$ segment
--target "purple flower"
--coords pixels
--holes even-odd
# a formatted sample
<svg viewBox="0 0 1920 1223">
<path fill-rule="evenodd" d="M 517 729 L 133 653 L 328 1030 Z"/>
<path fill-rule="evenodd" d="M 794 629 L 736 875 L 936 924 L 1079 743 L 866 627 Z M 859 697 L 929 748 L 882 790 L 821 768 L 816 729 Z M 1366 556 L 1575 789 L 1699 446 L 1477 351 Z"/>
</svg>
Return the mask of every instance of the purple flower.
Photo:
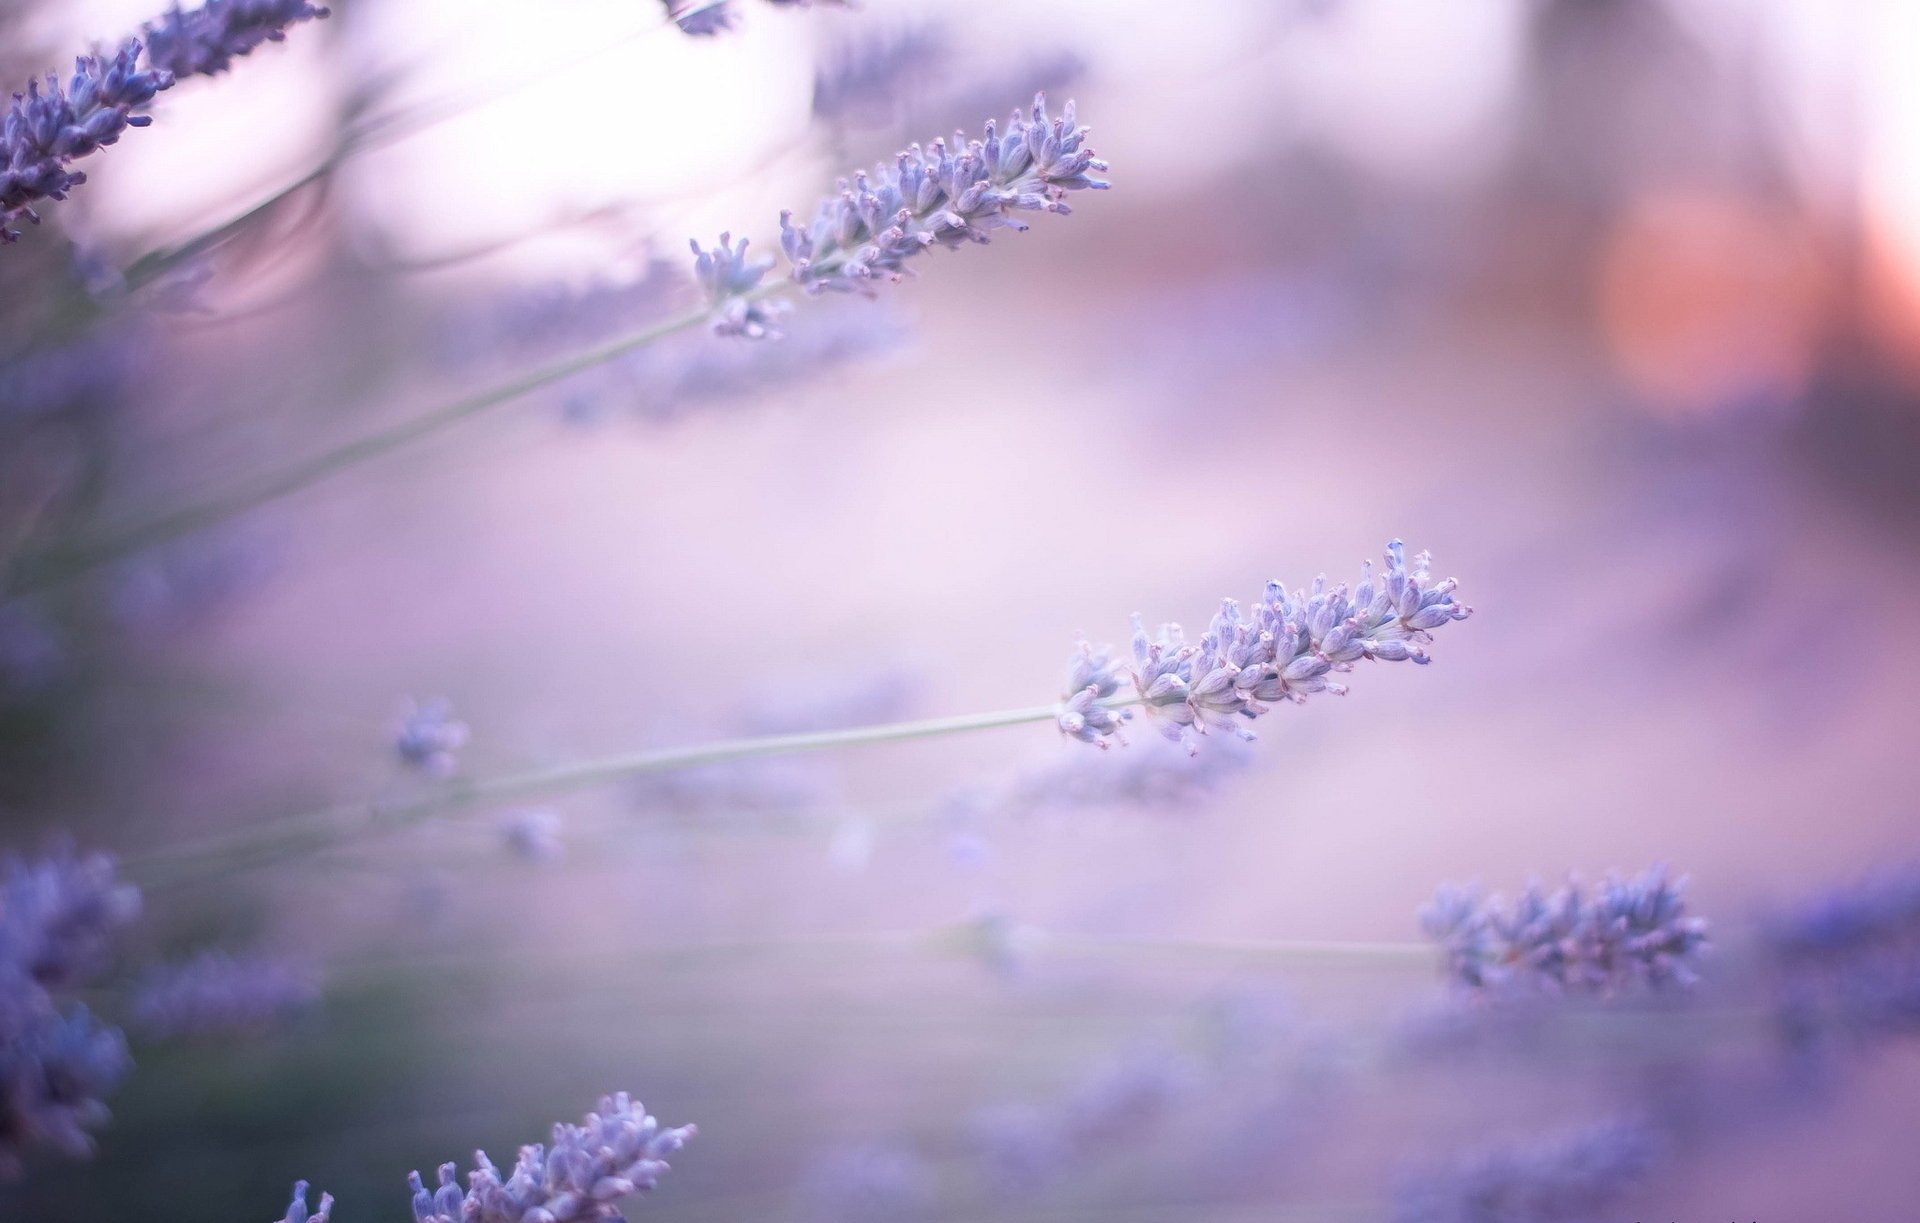
<svg viewBox="0 0 1920 1223">
<path fill-rule="evenodd" d="M 1658 865 L 1633 880 L 1610 876 L 1591 897 L 1573 882 L 1549 894 L 1533 883 L 1510 904 L 1498 896 L 1483 898 L 1476 890 L 1443 887 L 1421 914 L 1422 929 L 1444 947 L 1448 978 L 1471 988 L 1518 986 L 1563 991 L 1611 994 L 1639 981 L 1651 986 L 1690 985 L 1696 978 L 1693 967 L 1708 945 L 1706 921 L 1686 916 L 1682 892 L 1685 880 L 1670 881 Z"/>
<path fill-rule="evenodd" d="M 0 125 L 0 243 L 13 241 L 19 234 L 6 223 L 22 219 L 38 222 L 32 205 L 40 200 L 63 200 L 71 189 L 85 182 L 85 174 L 68 168 L 72 162 L 116 142 L 126 128 L 147 126 L 151 117 L 134 113 L 173 83 L 173 76 L 163 68 L 139 68 L 140 43 L 129 39 L 113 57 L 81 56 L 64 91 L 56 75 L 30 84 L 24 94 L 16 93 Z"/>
<path fill-rule="evenodd" d="M 670 1166 L 664 1160 L 698 1132 L 693 1125 L 664 1130 L 640 1105 L 623 1093 L 601 1099 L 597 1112 L 587 1114 L 580 1125 L 556 1124 L 550 1149 L 539 1144 L 522 1147 L 512 1172 L 505 1175 L 479 1150 L 466 1192 L 460 1190 L 452 1163 L 439 1167 L 437 1187 L 429 1191 L 417 1171 L 409 1174 L 415 1223 L 621 1223 L 620 1200 L 653 1187 Z"/>
<path fill-rule="evenodd" d="M 774 263 L 772 257 L 748 259 L 746 255 L 748 240 L 743 237 L 736 246 L 731 243 L 731 234 L 721 233 L 717 249 L 705 251 L 696 240 L 690 240 L 696 277 L 713 307 L 712 327 L 715 334 L 757 339 L 779 336 L 777 320 L 789 307 L 785 302 L 756 300 L 755 294 L 761 279 Z"/>
<path fill-rule="evenodd" d="M 1322 575 L 1308 590 L 1288 592 L 1279 581 L 1271 581 L 1250 614 L 1228 599 L 1199 643 L 1189 643 L 1178 625 L 1165 624 L 1151 637 L 1136 615 L 1132 667 L 1126 673 L 1135 693 L 1129 700 L 1116 697 L 1121 671 L 1104 652 L 1081 642 L 1069 665 L 1068 696 L 1058 723 L 1064 733 L 1103 746 L 1115 732 L 1112 709 L 1137 703 L 1165 736 L 1196 751 L 1195 735 L 1222 727 L 1251 740 L 1247 723 L 1280 701 L 1302 702 L 1315 693 L 1344 694 L 1346 687 L 1330 678 L 1367 660 L 1429 662 L 1425 645 L 1439 626 L 1469 617 L 1471 609 L 1454 600 L 1455 580 L 1430 578 L 1428 554 L 1420 553 L 1409 566 L 1399 539 L 1386 548 L 1386 572 L 1376 583 L 1369 563 L 1356 587 L 1331 586 Z"/>
<path fill-rule="evenodd" d="M 816 117 L 836 121 L 888 114 L 897 96 L 934 74 L 951 54 L 950 40 L 942 30 L 931 26 L 917 26 L 898 31 L 884 31 L 842 48 L 831 64 L 816 71 L 811 109 Z"/>
<path fill-rule="evenodd" d="M 396 726 L 393 740 L 396 751 L 403 763 L 412 768 L 438 776 L 450 775 L 456 766 L 456 753 L 469 739 L 469 726 L 452 717 L 450 703 L 441 697 L 409 703 Z"/>
<path fill-rule="evenodd" d="M 140 914 L 141 898 L 137 888 L 119 881 L 113 857 L 103 854 L 81 855 L 65 844 L 34 862 L 12 857 L 0 862 L 0 975 L 10 967 L 44 990 L 90 983 L 106 967 L 114 934 Z"/>
<path fill-rule="evenodd" d="M 1796 906 L 1770 916 L 1762 923 L 1766 945 L 1784 963 L 1815 962 L 1904 943 L 1920 943 L 1920 866 L 1908 865 L 1882 870 L 1848 886 L 1829 889 Z"/>
<path fill-rule="evenodd" d="M 796 225 L 790 212 L 782 213 L 782 246 L 792 265 L 792 279 L 812 294 L 829 290 L 868 292 L 876 278 L 900 279 L 908 259 L 937 244 L 955 249 L 969 242 L 986 242 L 995 228 L 1028 229 L 1015 214 L 1021 211 L 1071 212 L 1063 197 L 1075 190 L 1107 188 L 1093 173 L 1108 168 L 1083 146 L 1088 129 L 1077 126 L 1071 102 L 1060 119 L 1050 118 L 1038 95 L 1029 114 L 1014 113 L 1004 133 L 990 120 L 981 139 L 968 141 L 957 135 L 952 148 L 940 139 L 902 151 L 894 162 L 840 181 L 838 195 L 823 200 L 810 224 Z"/>
<path fill-rule="evenodd" d="M 214 949 L 184 963 L 157 970 L 138 986 L 133 1002 L 133 1024 L 155 1038 L 201 1037 L 264 1031 L 285 1022 L 312 1006 L 319 998 L 319 989 L 308 969 L 287 961 L 262 957 L 237 958 Z"/>
<path fill-rule="evenodd" d="M 683 33 L 693 36 L 713 36 L 735 28 L 739 19 L 731 0 L 664 0 L 669 18 L 675 22 Z"/>
<path fill-rule="evenodd" d="M 287 26 L 328 16 L 330 11 L 302 0 L 210 0 L 202 7 L 188 12 L 175 7 L 165 17 L 144 27 L 150 64 L 176 77 L 214 75 L 229 69 L 234 58 L 245 56 L 265 42 L 284 40 Z"/>
<path fill-rule="evenodd" d="M 334 1200 L 332 1196 L 323 1192 L 320 1196 L 317 1210 L 309 1212 L 308 1203 L 309 1183 L 303 1180 L 295 1183 L 290 1204 L 282 1219 L 275 1223 L 329 1223 Z"/>
<path fill-rule="evenodd" d="M 565 846 L 560 834 L 562 822 L 558 814 L 552 811 L 535 809 L 513 813 L 503 822 L 502 833 L 507 847 L 517 856 L 529 862 L 543 864 L 557 862 L 565 856 Z"/>
<path fill-rule="evenodd" d="M 1530 1144 L 1499 1148 L 1466 1158 L 1451 1167 L 1435 1167 L 1407 1179 L 1396 1202 L 1395 1223 L 1584 1223 L 1643 1178 L 1658 1161 L 1659 1145 L 1656 1136 L 1640 1122 L 1618 1121 L 1552 1136 Z"/>
<path fill-rule="evenodd" d="M 63 1015 L 41 996 L 37 1001 L 0 983 L 0 1176 L 17 1175 L 26 1147 L 49 1145 L 76 1159 L 93 1153 L 92 1131 L 108 1119 L 104 1100 L 132 1066 L 120 1032 L 98 1023 L 82 1005 Z"/>
</svg>

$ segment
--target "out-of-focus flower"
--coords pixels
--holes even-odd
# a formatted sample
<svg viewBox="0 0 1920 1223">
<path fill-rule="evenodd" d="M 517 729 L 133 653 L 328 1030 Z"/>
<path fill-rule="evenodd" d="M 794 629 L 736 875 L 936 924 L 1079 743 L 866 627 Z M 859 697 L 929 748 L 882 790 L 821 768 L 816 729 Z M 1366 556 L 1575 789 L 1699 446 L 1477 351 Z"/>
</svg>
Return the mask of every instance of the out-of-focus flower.
<svg viewBox="0 0 1920 1223">
<path fill-rule="evenodd" d="M 0 603 L 0 709 L 34 700 L 46 694 L 60 677 L 67 658 L 66 651 L 51 625 L 39 614 L 20 602 Z"/>
<path fill-rule="evenodd" d="M 560 835 L 562 822 L 558 814 L 550 810 L 538 809 L 512 813 L 503 823 L 502 832 L 507 847 L 517 856 L 527 861 L 544 864 L 558 861 L 565 856 L 565 845 Z"/>
<path fill-rule="evenodd" d="M 317 1209 L 310 1212 L 308 1204 L 309 1183 L 303 1180 L 295 1183 L 290 1204 L 279 1223 L 329 1223 L 334 1200 L 331 1194 L 321 1193 Z"/>
<path fill-rule="evenodd" d="M 42 989 L 66 988 L 91 982 L 105 969 L 115 933 L 140 915 L 141 899 L 138 889 L 119 880 L 114 859 L 106 854 L 81 854 L 64 844 L 37 861 L 10 857 L 0 864 L 0 974 L 10 965 Z"/>
<path fill-rule="evenodd" d="M 1227 600 L 1198 644 L 1187 642 L 1178 624 L 1167 624 L 1150 637 L 1140 617 L 1134 617 L 1132 699 L 1115 701 L 1120 672 L 1104 653 L 1081 642 L 1071 661 L 1060 727 L 1068 735 L 1103 746 L 1114 732 L 1113 705 L 1139 704 L 1165 736 L 1195 750 L 1194 734 L 1221 727 L 1252 739 L 1247 723 L 1280 701 L 1304 702 L 1312 693 L 1344 694 L 1347 688 L 1329 677 L 1353 669 L 1361 660 L 1429 662 L 1425 645 L 1439 626 L 1469 617 L 1471 610 L 1453 597 L 1457 582 L 1430 578 L 1428 553 L 1420 553 L 1409 566 L 1399 539 L 1386 548 L 1386 571 L 1377 584 L 1368 563 L 1357 586 L 1331 586 L 1322 575 L 1308 590 L 1291 592 L 1274 580 L 1248 616 L 1235 600 Z"/>
<path fill-rule="evenodd" d="M 992 231 L 1006 226 L 1021 231 L 1029 227 L 1014 214 L 1021 211 L 1071 212 L 1063 197 L 1074 190 L 1106 188 L 1109 184 L 1091 175 L 1107 169 L 1084 145 L 1087 129 L 1077 126 L 1071 102 L 1059 119 L 1049 117 L 1042 96 L 1036 98 L 1029 114 L 1014 113 L 1004 133 L 990 120 L 981 139 L 913 145 L 890 166 L 884 164 L 840 182 L 838 194 L 822 201 L 811 223 L 796 225 L 790 212 L 782 213 L 782 247 L 792 264 L 792 279 L 812 294 L 830 290 L 869 292 L 874 279 L 900 279 L 907 260 L 936 244 L 955 249 L 969 242 L 987 242 Z"/>
<path fill-rule="evenodd" d="M 1908 865 L 1884 870 L 1847 886 L 1828 889 L 1796 906 L 1767 916 L 1762 925 L 1765 941 L 1770 950 L 1785 963 L 1812 962 L 1904 943 L 1920 943 L 1920 866 Z"/>
<path fill-rule="evenodd" d="M 729 233 L 722 233 L 715 250 L 704 250 L 696 240 L 689 240 L 694 257 L 694 271 L 713 308 L 712 328 L 715 334 L 757 339 L 779 336 L 777 320 L 789 308 L 788 303 L 775 300 L 758 300 L 755 295 L 764 274 L 775 263 L 771 257 L 749 259 L 746 254 L 748 240 L 743 238 L 734 246 Z"/>
<path fill-rule="evenodd" d="M 1655 1166 L 1661 1149 L 1655 1134 L 1641 1122 L 1617 1121 L 1554 1136 L 1531 1144 L 1496 1149 L 1409 1177 L 1400 1192 L 1394 1215 L 1395 1223 L 1585 1223 L 1646 1175 Z"/>
<path fill-rule="evenodd" d="M 460 1190 L 452 1163 L 439 1167 L 437 1187 L 429 1191 L 417 1171 L 409 1174 L 415 1223 L 619 1223 L 621 1200 L 652 1188 L 670 1167 L 664 1160 L 698 1132 L 692 1125 L 666 1130 L 635 1101 L 623 1093 L 604 1098 L 578 1125 L 562 1123 L 554 1127 L 550 1149 L 539 1144 L 522 1147 L 512 1172 L 505 1175 L 479 1150 L 466 1192 Z"/>
<path fill-rule="evenodd" d="M 1782 1031 L 1796 1047 L 1838 1037 L 1867 1040 L 1920 1030 L 1920 866 L 1888 867 L 1853 883 L 1825 890 L 1796 906 L 1772 914 L 1762 921 L 1762 942 L 1775 973 L 1776 1015 Z"/>
<path fill-rule="evenodd" d="M 976 1113 L 971 1126 L 974 1148 L 995 1180 L 1008 1189 L 1034 1189 L 1064 1176 L 1077 1161 L 1094 1158 L 1104 1151 L 1134 1148 L 1178 1101 L 1189 1094 L 1202 1080 L 1197 1066 L 1187 1058 L 1156 1046 L 1127 1051 L 1096 1067 L 1061 1099 L 1046 1105 L 1001 1106 Z"/>
<path fill-rule="evenodd" d="M 133 1025 L 145 1034 L 162 1039 L 262 1032 L 281 1024 L 313 1006 L 321 993 L 310 970 L 285 960 L 262 957 L 237 958 L 214 949 L 183 963 L 156 970 L 139 985 L 133 1001 Z"/>
<path fill-rule="evenodd" d="M 1635 879 L 1610 876 L 1591 897 L 1573 882 L 1551 893 L 1532 883 L 1511 904 L 1500 897 L 1482 897 L 1476 890 L 1444 886 L 1421 914 L 1422 929 L 1444 947 L 1448 977 L 1473 989 L 1513 984 L 1562 991 L 1612 993 L 1640 981 L 1652 986 L 1689 985 L 1696 979 L 1693 967 L 1707 947 L 1707 922 L 1686 915 L 1682 892 L 1685 880 L 1669 880 L 1663 868 L 1656 866 Z"/>
<path fill-rule="evenodd" d="M 163 67 L 139 67 L 140 43 L 129 39 L 113 57 L 83 56 L 76 58 L 74 73 L 64 89 L 55 75 L 29 84 L 25 94 L 16 93 L 0 125 L 0 243 L 10 242 L 19 236 L 7 223 L 21 219 L 38 222 L 32 205 L 41 200 L 63 200 L 71 189 L 85 182 L 85 174 L 68 168 L 72 162 L 116 142 L 126 128 L 150 125 L 150 116 L 134 113 L 173 83 L 173 75 Z"/>
<path fill-rule="evenodd" d="M 682 32 L 692 36 L 714 36 L 734 28 L 738 23 L 739 18 L 731 0 L 663 0 L 669 18 L 674 21 Z"/>
<path fill-rule="evenodd" d="M 950 57 L 950 38 L 938 27 L 922 25 L 866 36 L 839 49 L 835 56 L 815 73 L 811 110 L 817 118 L 838 122 L 890 113 L 899 95 L 931 76 Z"/>
<path fill-rule="evenodd" d="M 185 12 L 177 6 L 159 20 L 144 27 L 150 64 L 177 77 L 217 74 L 230 68 L 233 59 L 246 55 L 267 41 L 284 41 L 286 29 L 295 24 L 328 16 L 329 10 L 301 0 L 209 0 L 203 7 Z"/>
<path fill-rule="evenodd" d="M 423 701 L 409 702 L 395 729 L 393 742 L 400 760 L 408 766 L 438 776 L 450 775 L 456 766 L 456 753 L 468 740 L 470 732 L 466 724 L 453 718 L 450 703 L 442 698 L 433 698 Z"/>
<path fill-rule="evenodd" d="M 800 1191 L 802 1216 L 837 1223 L 908 1223 L 931 1212 L 937 1190 L 932 1166 L 912 1147 L 896 1142 L 868 1142 L 830 1152 L 815 1158 Z"/>
<path fill-rule="evenodd" d="M 108 1119 L 103 1098 L 112 1092 L 132 1065 L 121 1033 L 96 1021 L 83 1005 L 64 1014 L 15 990 L 9 1003 L 9 986 L 0 981 L 0 1175 L 17 1175 L 26 1148 L 44 1143 L 78 1159 L 93 1153 L 91 1133 Z"/>
</svg>

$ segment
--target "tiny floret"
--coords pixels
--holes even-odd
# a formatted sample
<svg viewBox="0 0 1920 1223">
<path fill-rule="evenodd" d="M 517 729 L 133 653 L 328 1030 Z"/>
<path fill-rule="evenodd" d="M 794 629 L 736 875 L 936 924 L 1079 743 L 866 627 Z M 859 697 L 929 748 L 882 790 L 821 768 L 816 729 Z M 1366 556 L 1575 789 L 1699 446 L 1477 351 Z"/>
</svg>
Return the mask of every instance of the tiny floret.
<svg viewBox="0 0 1920 1223">
<path fill-rule="evenodd" d="M 331 1195 L 323 1192 L 320 1196 L 317 1208 L 310 1211 L 308 1201 L 309 1183 L 303 1180 L 295 1183 L 290 1204 L 282 1218 L 274 1223 L 329 1223 L 334 1200 Z"/>
<path fill-rule="evenodd" d="M 756 300 L 756 291 L 764 275 L 774 264 L 772 257 L 749 259 L 746 254 L 748 240 L 742 237 L 736 246 L 728 233 L 722 233 L 717 247 L 711 251 L 703 249 L 697 240 L 690 240 L 696 277 L 713 308 L 712 324 L 715 334 L 757 339 L 779 336 L 777 319 L 786 309 L 786 303 L 769 300 Z"/>
<path fill-rule="evenodd" d="M 442 698 L 432 698 L 424 701 L 408 702 L 395 728 L 393 743 L 400 760 L 409 767 L 438 776 L 450 775 L 457 765 L 456 752 L 466 744 L 470 734 L 469 727 L 452 716 L 450 702 Z"/>
<path fill-rule="evenodd" d="M 12 242 L 19 234 L 9 223 L 20 220 L 38 222 L 35 202 L 65 199 L 68 192 L 86 181 L 86 174 L 69 168 L 72 162 L 116 142 L 127 128 L 149 126 L 152 117 L 137 113 L 174 82 L 174 74 L 161 67 L 140 67 L 140 42 L 129 40 L 112 56 L 78 56 L 74 71 L 64 90 L 56 75 L 29 84 L 25 93 L 15 93 L 0 125 L 0 243 Z"/>
</svg>

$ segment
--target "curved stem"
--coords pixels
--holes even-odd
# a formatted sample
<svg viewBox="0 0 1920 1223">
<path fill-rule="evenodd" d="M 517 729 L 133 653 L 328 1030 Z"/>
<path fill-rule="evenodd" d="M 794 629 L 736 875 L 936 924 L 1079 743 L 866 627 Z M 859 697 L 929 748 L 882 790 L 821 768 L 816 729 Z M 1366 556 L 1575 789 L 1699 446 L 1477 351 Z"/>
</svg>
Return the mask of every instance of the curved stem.
<svg viewBox="0 0 1920 1223">
<path fill-rule="evenodd" d="M 234 832 L 170 847 L 127 862 L 147 886 L 179 883 L 204 876 L 209 869 L 236 870 L 265 865 L 349 839 L 389 834 L 434 816 L 479 805 L 556 794 L 640 774 L 714 764 L 762 756 L 900 741 L 1049 720 L 1059 715 L 1058 704 L 1020 709 L 828 731 L 727 740 L 701 745 L 619 754 L 479 779 L 456 779 L 430 792 L 397 802 L 359 801 L 259 822 Z M 1113 708 L 1137 703 L 1136 698 L 1111 701 Z"/>
</svg>

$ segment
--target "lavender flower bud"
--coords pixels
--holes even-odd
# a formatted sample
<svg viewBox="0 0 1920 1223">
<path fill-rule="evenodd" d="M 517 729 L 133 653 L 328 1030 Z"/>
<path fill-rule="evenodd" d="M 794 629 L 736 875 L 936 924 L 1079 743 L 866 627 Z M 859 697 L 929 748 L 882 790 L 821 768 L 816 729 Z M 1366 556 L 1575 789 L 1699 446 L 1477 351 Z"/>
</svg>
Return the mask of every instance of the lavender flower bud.
<svg viewBox="0 0 1920 1223">
<path fill-rule="evenodd" d="M 665 1129 L 624 1093 L 601 1099 L 598 1112 L 588 1114 L 580 1125 L 558 1124 L 553 1129 L 551 1151 L 537 1143 L 522 1148 L 512 1172 L 504 1176 L 482 1151 L 477 1153 L 464 1195 L 458 1185 L 452 1163 L 439 1167 L 437 1187 L 429 1191 L 417 1171 L 409 1174 L 415 1223 L 621 1223 L 620 1199 L 651 1189 L 670 1166 L 664 1160 L 698 1132 L 694 1126 Z"/>
<path fill-rule="evenodd" d="M 320 1196 L 318 1208 L 310 1213 L 308 1206 L 309 1183 L 303 1180 L 295 1183 L 290 1204 L 282 1219 L 275 1223 L 329 1223 L 334 1200 L 332 1195 L 323 1192 Z"/>
<path fill-rule="evenodd" d="M 260 957 L 236 958 L 218 950 L 208 951 L 182 964 L 162 968 L 149 975 L 137 988 L 133 1003 L 133 1023 L 138 1029 L 155 1038 L 168 1039 L 262 1032 L 287 1021 L 316 1003 L 320 993 L 310 971 L 286 961 Z"/>
<path fill-rule="evenodd" d="M 1425 645 L 1439 625 L 1467 618 L 1472 610 L 1453 599 L 1454 580 L 1432 581 L 1425 552 L 1408 564 L 1398 539 L 1386 548 L 1387 571 L 1377 588 L 1369 564 L 1356 587 L 1329 586 L 1323 575 L 1308 590 L 1288 592 L 1279 581 L 1271 582 L 1249 615 L 1234 600 L 1227 600 L 1197 644 L 1188 642 L 1178 625 L 1169 624 L 1150 635 L 1137 615 L 1132 643 L 1134 700 L 1167 737 L 1197 751 L 1195 735 L 1226 728 L 1244 739 L 1253 737 L 1246 724 L 1280 701 L 1302 702 L 1315 693 L 1344 694 L 1347 689 L 1330 676 L 1352 670 L 1363 660 L 1428 662 Z M 1061 729 L 1085 741 L 1104 744 L 1107 733 L 1085 718 L 1091 699 L 1075 699 L 1063 706 Z M 1074 676 L 1105 655 L 1082 645 L 1073 662 Z"/>
<path fill-rule="evenodd" d="M 1707 947 L 1707 923 L 1687 916 L 1681 894 L 1685 880 L 1669 881 L 1658 865 L 1631 881 L 1610 876 L 1591 898 L 1572 882 L 1550 895 L 1534 883 L 1509 905 L 1498 897 L 1482 898 L 1475 891 L 1444 887 L 1421 913 L 1422 929 L 1445 948 L 1447 976 L 1470 988 L 1519 985 L 1565 992 L 1614 993 L 1639 981 L 1654 987 L 1691 984 L 1697 979 L 1692 967 Z"/>
<path fill-rule="evenodd" d="M 135 113 L 175 80 L 164 67 L 138 68 L 140 43 L 129 39 L 113 57 L 83 56 L 76 58 L 74 72 L 64 91 L 55 75 L 29 84 L 25 94 L 16 93 L 0 125 L 0 245 L 19 237 L 7 223 L 24 218 L 37 224 L 38 216 L 31 206 L 40 200 L 63 200 L 71 189 L 85 182 L 85 174 L 68 169 L 71 162 L 116 142 L 127 127 L 143 127 L 151 123 L 151 117 Z"/>
<path fill-rule="evenodd" d="M 406 766 L 437 776 L 449 776 L 456 766 L 456 753 L 469 739 L 469 726 L 452 717 L 450 703 L 441 697 L 409 703 L 396 724 L 393 740 L 396 752 Z"/>
<path fill-rule="evenodd" d="M 94 1150 L 90 1131 L 104 1123 L 108 1116 L 104 1101 L 132 1066 L 121 1033 L 98 1023 L 83 1006 L 61 1016 L 43 998 L 38 1006 L 24 996 L 0 983 L 0 1007 L 12 1010 L 12 1017 L 0 1012 L 0 1175 L 17 1174 L 25 1148 L 35 1144 L 49 1145 L 74 1158 L 85 1158 Z M 6 999 L 10 992 L 15 1003 L 9 1008 Z"/>
<path fill-rule="evenodd" d="M 1083 146 L 1088 129 L 1076 126 L 1071 102 L 1060 119 L 1049 118 L 1040 95 L 1027 116 L 1015 111 L 1004 134 L 989 120 L 981 139 L 969 141 L 958 133 L 952 147 L 940 139 L 902 151 L 891 166 L 884 164 L 840 182 L 838 194 L 823 200 L 810 224 L 796 225 L 790 212 L 782 213 L 782 246 L 792 265 L 792 279 L 808 291 L 869 291 L 872 280 L 904 276 L 906 261 L 935 244 L 955 248 L 969 242 L 985 243 L 996 228 L 1027 229 L 1014 213 L 1021 211 L 1071 212 L 1063 197 L 1073 190 L 1107 188 L 1109 184 L 1090 175 L 1108 168 Z"/>
<path fill-rule="evenodd" d="M 209 0 L 202 8 L 184 12 L 176 5 L 165 17 L 144 27 L 150 64 L 174 76 L 215 75 L 231 67 L 232 59 L 246 55 L 267 41 L 284 41 L 287 26 L 328 16 L 329 10 L 302 0 Z"/>
<path fill-rule="evenodd" d="M 755 300 L 754 293 L 765 273 L 775 263 L 771 257 L 750 260 L 746 257 L 747 239 L 743 238 L 734 247 L 729 233 L 721 233 L 717 249 L 705 251 L 696 240 L 689 240 L 695 258 L 694 267 L 695 275 L 713 307 L 713 330 L 715 334 L 758 339 L 778 336 L 777 318 L 789 308 L 785 302 Z"/>
<path fill-rule="evenodd" d="M 517 856 L 529 862 L 543 864 L 557 862 L 565 856 L 565 846 L 560 836 L 562 822 L 558 814 L 549 810 L 531 810 L 513 813 L 503 824 L 502 831 L 507 847 Z"/>
<path fill-rule="evenodd" d="M 1394 1214 L 1395 1223 L 1578 1223 L 1591 1218 L 1646 1175 L 1659 1159 L 1657 1136 L 1639 1122 L 1619 1121 L 1558 1135 L 1530 1145 L 1500 1148 L 1465 1159 L 1452 1168 L 1432 1168 L 1405 1181 Z"/>
<path fill-rule="evenodd" d="M 138 916 L 142 904 L 138 888 L 119 882 L 113 857 L 103 854 L 78 855 L 70 846 L 61 846 L 37 862 L 9 858 L 0 863 L 0 975 L 10 966 L 44 990 L 89 983 L 106 967 L 113 934 Z"/>
</svg>

